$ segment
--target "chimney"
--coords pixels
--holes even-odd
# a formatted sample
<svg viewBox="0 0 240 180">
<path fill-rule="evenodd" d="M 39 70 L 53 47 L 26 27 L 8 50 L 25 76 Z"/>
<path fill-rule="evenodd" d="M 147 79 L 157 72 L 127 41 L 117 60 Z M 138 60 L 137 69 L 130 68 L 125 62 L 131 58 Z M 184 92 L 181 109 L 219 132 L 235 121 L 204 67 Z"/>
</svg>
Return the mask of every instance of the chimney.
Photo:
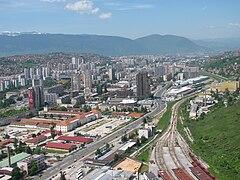
<svg viewBox="0 0 240 180">
<path fill-rule="evenodd" d="M 7 147 L 7 151 L 8 161 L 8 166 L 11 167 L 11 160 L 10 151 L 10 147 Z"/>
</svg>

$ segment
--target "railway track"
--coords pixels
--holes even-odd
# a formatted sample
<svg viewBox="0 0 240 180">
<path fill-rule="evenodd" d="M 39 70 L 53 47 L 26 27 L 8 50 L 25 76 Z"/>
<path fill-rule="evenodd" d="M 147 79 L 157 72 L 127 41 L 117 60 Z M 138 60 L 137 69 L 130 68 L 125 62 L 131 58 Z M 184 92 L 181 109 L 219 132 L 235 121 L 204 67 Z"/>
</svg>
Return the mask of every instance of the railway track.
<svg viewBox="0 0 240 180">
<path fill-rule="evenodd" d="M 187 155 L 189 151 L 188 150 L 188 146 L 184 146 L 185 142 L 181 140 L 180 135 L 177 130 L 177 126 L 178 110 L 179 106 L 184 102 L 184 99 L 182 99 L 173 106 L 172 111 L 171 117 L 170 124 L 166 131 L 165 132 L 161 137 L 157 143 L 156 146 L 155 151 L 155 156 L 156 164 L 158 165 L 159 169 L 166 172 L 170 175 L 172 179 L 177 179 L 177 178 L 172 170 L 167 168 L 167 161 L 166 163 L 163 157 L 163 149 L 164 147 L 168 147 L 169 152 L 170 156 L 174 163 L 177 168 L 181 168 L 187 175 L 193 179 L 197 179 L 196 178 L 193 174 L 187 172 L 190 172 L 185 169 L 189 167 L 184 167 L 177 155 L 175 149 L 177 143 L 181 144 L 180 148 L 184 148 L 183 153 L 189 161 L 189 165 L 191 163 L 190 159 Z"/>
</svg>

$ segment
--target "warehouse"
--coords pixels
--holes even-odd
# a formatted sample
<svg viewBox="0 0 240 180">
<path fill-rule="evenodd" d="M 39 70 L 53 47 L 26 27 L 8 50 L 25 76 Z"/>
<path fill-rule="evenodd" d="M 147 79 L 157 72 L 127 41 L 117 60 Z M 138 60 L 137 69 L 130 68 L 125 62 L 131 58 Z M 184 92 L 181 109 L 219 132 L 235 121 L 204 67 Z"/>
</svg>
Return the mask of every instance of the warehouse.
<svg viewBox="0 0 240 180">
<path fill-rule="evenodd" d="M 94 140 L 90 138 L 77 137 L 71 136 L 60 136 L 58 139 L 58 140 L 71 142 L 72 143 L 78 143 L 76 144 L 84 143 L 88 144 L 92 142 Z"/>
<path fill-rule="evenodd" d="M 74 150 L 75 148 L 76 150 L 76 145 L 72 144 L 66 144 L 58 143 L 50 142 L 46 144 L 45 147 L 46 149 L 50 150 L 61 151 L 66 152 L 70 152 Z"/>
</svg>

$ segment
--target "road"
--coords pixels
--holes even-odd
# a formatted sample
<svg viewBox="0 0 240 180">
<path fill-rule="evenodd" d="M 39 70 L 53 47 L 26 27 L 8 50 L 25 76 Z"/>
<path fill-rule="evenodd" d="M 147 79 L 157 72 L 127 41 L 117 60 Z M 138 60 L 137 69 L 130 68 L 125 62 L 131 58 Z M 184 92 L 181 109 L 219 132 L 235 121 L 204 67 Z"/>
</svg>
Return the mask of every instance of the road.
<svg viewBox="0 0 240 180">
<path fill-rule="evenodd" d="M 49 179 L 54 175 L 58 173 L 69 166 L 74 163 L 74 159 L 78 160 L 83 158 L 89 155 L 94 152 L 100 147 L 104 146 L 105 144 L 110 142 L 126 133 L 126 132 L 131 131 L 137 128 L 142 123 L 145 118 L 149 117 L 153 117 L 157 115 L 159 113 L 166 107 L 166 103 L 162 103 L 160 99 L 155 99 L 156 104 L 156 108 L 152 111 L 146 114 L 142 117 L 125 126 L 120 129 L 101 139 L 88 145 L 87 147 L 76 152 L 75 152 L 62 160 L 64 161 L 57 162 L 59 163 L 52 167 L 51 167 L 44 171 L 43 175 L 38 179 L 40 179 L 44 180 Z M 158 89 L 154 95 L 160 97 L 166 90 L 167 87 L 168 89 L 169 84 L 168 84 L 162 88 L 158 88 Z"/>
</svg>

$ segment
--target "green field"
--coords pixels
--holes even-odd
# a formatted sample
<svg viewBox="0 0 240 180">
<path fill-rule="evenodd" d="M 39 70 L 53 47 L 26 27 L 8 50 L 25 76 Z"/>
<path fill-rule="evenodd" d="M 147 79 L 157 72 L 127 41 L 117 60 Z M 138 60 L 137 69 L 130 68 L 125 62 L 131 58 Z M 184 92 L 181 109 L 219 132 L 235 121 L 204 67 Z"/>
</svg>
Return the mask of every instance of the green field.
<svg viewBox="0 0 240 180">
<path fill-rule="evenodd" d="M 157 129 L 164 131 L 168 127 L 170 120 L 171 116 L 172 108 L 175 103 L 176 102 L 169 102 L 167 106 L 167 110 L 160 119 L 157 124 Z"/>
<path fill-rule="evenodd" d="M 194 138 L 194 142 L 192 145 L 194 152 L 203 159 L 211 166 L 210 170 L 212 174 L 216 176 L 221 180 L 235 180 L 240 178 L 240 102 L 239 102 L 227 108 L 223 107 L 215 109 L 206 116 L 205 116 L 203 120 L 194 121 L 188 125 L 190 129 Z"/>
<path fill-rule="evenodd" d="M 137 160 L 142 161 L 148 163 L 148 161 L 150 157 L 150 148 L 149 147 L 147 148 L 142 151 L 141 152 L 136 158 Z"/>
</svg>

